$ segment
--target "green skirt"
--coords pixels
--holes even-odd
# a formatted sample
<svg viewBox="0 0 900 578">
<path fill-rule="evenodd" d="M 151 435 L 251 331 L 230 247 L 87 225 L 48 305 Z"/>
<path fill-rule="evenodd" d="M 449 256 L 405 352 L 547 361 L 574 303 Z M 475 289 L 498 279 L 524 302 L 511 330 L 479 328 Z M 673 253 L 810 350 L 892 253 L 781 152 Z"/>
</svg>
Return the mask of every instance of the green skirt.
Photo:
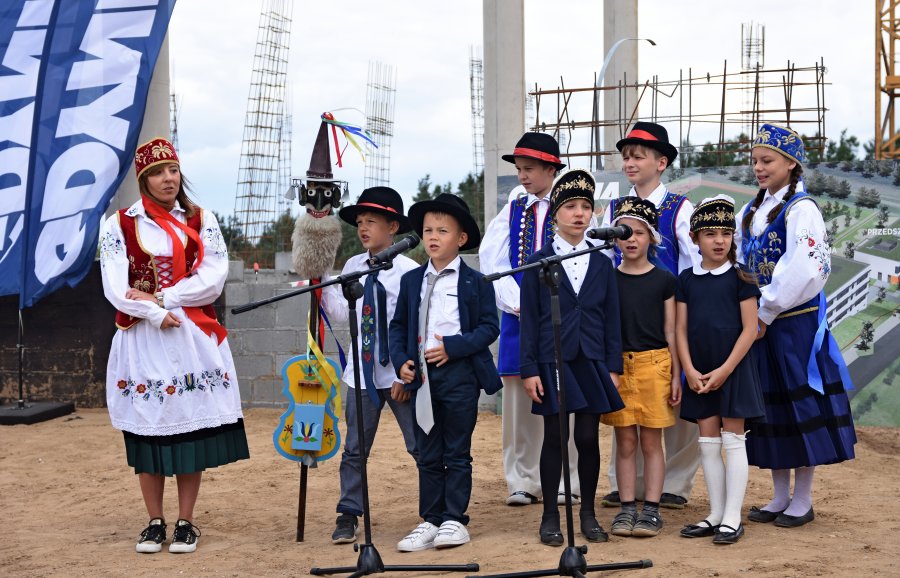
<svg viewBox="0 0 900 578">
<path fill-rule="evenodd" d="M 236 423 L 180 434 L 165 436 L 143 436 L 123 431 L 128 465 L 134 468 L 136 474 L 144 473 L 168 476 L 201 472 L 207 469 L 249 458 L 249 451 L 243 421 L 239 419 Z"/>
</svg>

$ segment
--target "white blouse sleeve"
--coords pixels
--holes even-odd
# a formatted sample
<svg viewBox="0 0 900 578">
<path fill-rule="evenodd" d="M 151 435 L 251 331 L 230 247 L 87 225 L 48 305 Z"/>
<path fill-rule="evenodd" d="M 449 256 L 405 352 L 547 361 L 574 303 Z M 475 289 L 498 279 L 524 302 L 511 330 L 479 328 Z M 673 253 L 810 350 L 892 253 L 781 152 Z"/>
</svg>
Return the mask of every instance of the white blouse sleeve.
<svg viewBox="0 0 900 578">
<path fill-rule="evenodd" d="M 349 309 L 340 284 L 335 284 L 327 287 L 322 290 L 322 295 L 321 304 L 327 315 L 329 320 L 332 324 L 341 323 L 345 323 L 349 318 Z M 354 257 L 350 257 L 345 264 L 341 274 L 349 273 L 353 268 Z M 334 278 L 330 275 L 325 275 L 324 280 L 330 280 Z"/>
<path fill-rule="evenodd" d="M 830 248 L 826 240 L 826 228 L 822 216 L 814 202 L 807 202 L 805 198 L 791 206 L 786 216 L 786 229 L 785 252 L 775 266 L 770 284 L 761 288 L 761 297 L 759 303 L 759 318 L 769 325 L 778 315 L 811 299 L 823 289 L 831 269 Z"/>
<path fill-rule="evenodd" d="M 479 248 L 479 256 L 481 272 L 485 275 L 507 271 L 512 268 L 509 259 L 509 229 L 510 205 L 508 202 L 488 226 Z M 493 283 L 498 308 L 514 315 L 520 304 L 520 289 L 513 276 L 506 276 Z"/>
<path fill-rule="evenodd" d="M 228 273 L 228 258 L 227 247 L 215 216 L 211 211 L 203 210 L 200 237 L 204 250 L 203 260 L 191 276 L 182 278 L 178 283 L 162 290 L 164 297 L 164 304 L 167 309 L 186 306 L 203 306 L 213 303 L 222 292 Z"/>
<path fill-rule="evenodd" d="M 690 217 L 695 208 L 689 200 L 685 200 L 681 206 L 677 215 L 676 215 L 675 230 L 679 253 L 678 262 L 678 273 L 679 273 L 700 263 L 702 259 L 698 246 L 690 239 Z"/>
<path fill-rule="evenodd" d="M 736 258 L 739 263 L 746 265 L 747 261 L 745 255 L 743 255 L 742 246 L 742 234 L 743 230 L 742 223 L 745 213 L 750 206 L 750 203 L 746 203 L 738 212 L 736 215 L 736 228 L 733 239 L 736 246 Z"/>
<path fill-rule="evenodd" d="M 136 318 L 147 319 L 155 326 L 159 327 L 166 316 L 166 310 L 159 307 L 154 301 L 126 299 L 125 295 L 129 288 L 128 281 L 128 272 L 129 264 L 124 236 L 119 221 L 119 213 L 117 212 L 106 219 L 101 228 L 99 240 L 99 249 L 102 281 L 105 296 L 115 309 Z"/>
</svg>

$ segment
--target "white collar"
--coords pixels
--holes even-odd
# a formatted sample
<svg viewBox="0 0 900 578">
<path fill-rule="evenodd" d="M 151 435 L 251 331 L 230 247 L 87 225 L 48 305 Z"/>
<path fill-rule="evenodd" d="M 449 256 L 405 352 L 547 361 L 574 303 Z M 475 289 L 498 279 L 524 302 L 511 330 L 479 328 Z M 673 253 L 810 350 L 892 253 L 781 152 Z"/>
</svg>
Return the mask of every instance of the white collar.
<svg viewBox="0 0 900 578">
<path fill-rule="evenodd" d="M 730 261 L 726 261 L 724 264 L 715 269 L 711 270 L 707 270 L 703 269 L 700 263 L 694 264 L 692 268 L 694 274 L 699 276 L 700 275 L 711 274 L 717 276 L 725 273 L 733 267 L 733 265 Z"/>
<path fill-rule="evenodd" d="M 768 189 L 766 195 L 766 200 L 773 197 L 775 201 L 779 203 L 782 201 L 788 190 L 790 185 L 788 184 L 783 187 L 776 192 L 772 195 L 768 195 Z M 802 179 L 795 188 L 795 193 L 805 192 L 805 187 Z"/>
<path fill-rule="evenodd" d="M 666 186 L 661 182 L 651 193 L 646 199 L 653 203 L 658 209 L 665 197 L 667 190 Z M 635 187 L 633 185 L 627 196 L 631 196 L 638 197 Z"/>
<path fill-rule="evenodd" d="M 461 258 L 458 254 L 457 257 L 448 264 L 442 271 L 459 271 L 461 262 Z M 435 268 L 431 260 L 429 259 L 426 269 L 425 274 L 432 273 L 438 276 L 439 272 Z"/>
<path fill-rule="evenodd" d="M 584 239 L 581 240 L 578 245 L 574 246 L 564 239 L 559 235 L 559 234 L 555 234 L 553 240 L 554 244 L 565 253 L 572 252 L 576 250 L 581 250 L 589 248 L 591 245 Z"/>
<path fill-rule="evenodd" d="M 126 216 L 133 217 L 140 215 L 147 218 L 146 211 L 143 204 L 143 200 L 139 199 L 125 212 Z M 170 211 L 170 214 L 176 212 L 176 211 L 184 213 L 185 212 L 178 201 L 176 199 L 174 208 Z"/>
</svg>

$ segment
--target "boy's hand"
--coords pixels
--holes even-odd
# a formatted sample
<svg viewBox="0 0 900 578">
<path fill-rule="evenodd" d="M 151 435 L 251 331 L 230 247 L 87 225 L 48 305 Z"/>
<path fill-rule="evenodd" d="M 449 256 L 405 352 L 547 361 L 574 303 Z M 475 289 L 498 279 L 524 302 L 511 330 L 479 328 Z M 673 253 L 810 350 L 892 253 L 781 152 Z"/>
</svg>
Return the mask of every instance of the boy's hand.
<svg viewBox="0 0 900 578">
<path fill-rule="evenodd" d="M 523 386 L 527 395 L 536 403 L 541 404 L 542 402 L 540 396 L 543 396 L 544 392 L 540 377 L 534 376 L 535 377 L 530 377 L 523 380 Z"/>
<path fill-rule="evenodd" d="M 705 393 L 705 391 L 701 391 L 705 384 L 700 373 L 695 369 L 691 368 L 690 370 L 685 370 L 685 377 L 688 385 L 691 390 L 697 393 Z"/>
<path fill-rule="evenodd" d="M 620 385 L 619 380 L 619 374 L 614 372 L 609 372 L 610 378 L 614 385 L 617 390 L 618 390 Z"/>
<path fill-rule="evenodd" d="M 516 307 L 517 308 L 514 308 L 513 312 L 515 316 L 520 317 L 520 308 Z"/>
<path fill-rule="evenodd" d="M 682 388 L 681 383 L 680 376 L 673 376 L 671 383 L 671 396 L 669 400 L 669 405 L 673 407 L 678 405 L 681 401 L 682 393 Z"/>
<path fill-rule="evenodd" d="M 400 382 L 394 381 L 392 385 L 391 392 L 391 398 L 396 401 L 404 403 L 408 401 L 410 397 L 410 392 L 405 390 L 404 384 Z"/>
<path fill-rule="evenodd" d="M 166 316 L 163 320 L 160 326 L 160 329 L 176 328 L 181 326 L 181 322 L 180 318 L 176 316 L 171 312 L 167 312 Z"/>
<path fill-rule="evenodd" d="M 439 367 L 450 361 L 444 346 L 442 336 L 435 334 L 435 338 L 439 341 L 439 346 L 425 350 L 424 355 L 427 363 L 434 363 Z"/>
<path fill-rule="evenodd" d="M 758 333 L 756 337 L 756 340 L 762 339 L 765 335 L 766 334 L 767 326 L 763 321 L 758 319 Z"/>
<path fill-rule="evenodd" d="M 414 361 L 411 359 L 406 361 L 400 369 L 398 374 L 402 381 L 406 384 L 412 383 L 415 378 L 415 366 Z"/>
<path fill-rule="evenodd" d="M 131 288 L 126 291 L 125 298 L 131 300 L 143 300 L 150 301 L 156 304 L 157 302 L 156 296 L 133 288 Z"/>
</svg>

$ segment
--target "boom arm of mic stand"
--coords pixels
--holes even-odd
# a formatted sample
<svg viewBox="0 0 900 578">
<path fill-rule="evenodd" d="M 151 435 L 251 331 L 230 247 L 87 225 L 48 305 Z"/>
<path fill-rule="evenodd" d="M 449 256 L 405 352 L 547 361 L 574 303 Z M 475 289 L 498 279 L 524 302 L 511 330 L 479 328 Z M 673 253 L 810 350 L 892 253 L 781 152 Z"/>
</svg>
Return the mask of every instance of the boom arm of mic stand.
<svg viewBox="0 0 900 578">
<path fill-rule="evenodd" d="M 390 261 L 371 266 L 367 269 L 340 275 L 335 278 L 280 295 L 232 308 L 232 314 L 240 314 L 271 303 L 307 293 L 314 290 L 337 284 L 342 284 L 356 280 L 370 273 L 383 270 L 390 269 L 393 265 L 393 261 Z"/>
<path fill-rule="evenodd" d="M 581 255 L 612 248 L 614 244 L 611 240 L 601 245 L 592 246 L 586 249 L 562 255 L 556 255 L 542 259 L 538 261 L 505 271 L 483 276 L 484 282 L 492 282 L 504 277 L 520 272 L 537 268 L 544 268 L 548 267 L 554 263 L 559 263 L 567 259 L 576 257 Z"/>
</svg>

